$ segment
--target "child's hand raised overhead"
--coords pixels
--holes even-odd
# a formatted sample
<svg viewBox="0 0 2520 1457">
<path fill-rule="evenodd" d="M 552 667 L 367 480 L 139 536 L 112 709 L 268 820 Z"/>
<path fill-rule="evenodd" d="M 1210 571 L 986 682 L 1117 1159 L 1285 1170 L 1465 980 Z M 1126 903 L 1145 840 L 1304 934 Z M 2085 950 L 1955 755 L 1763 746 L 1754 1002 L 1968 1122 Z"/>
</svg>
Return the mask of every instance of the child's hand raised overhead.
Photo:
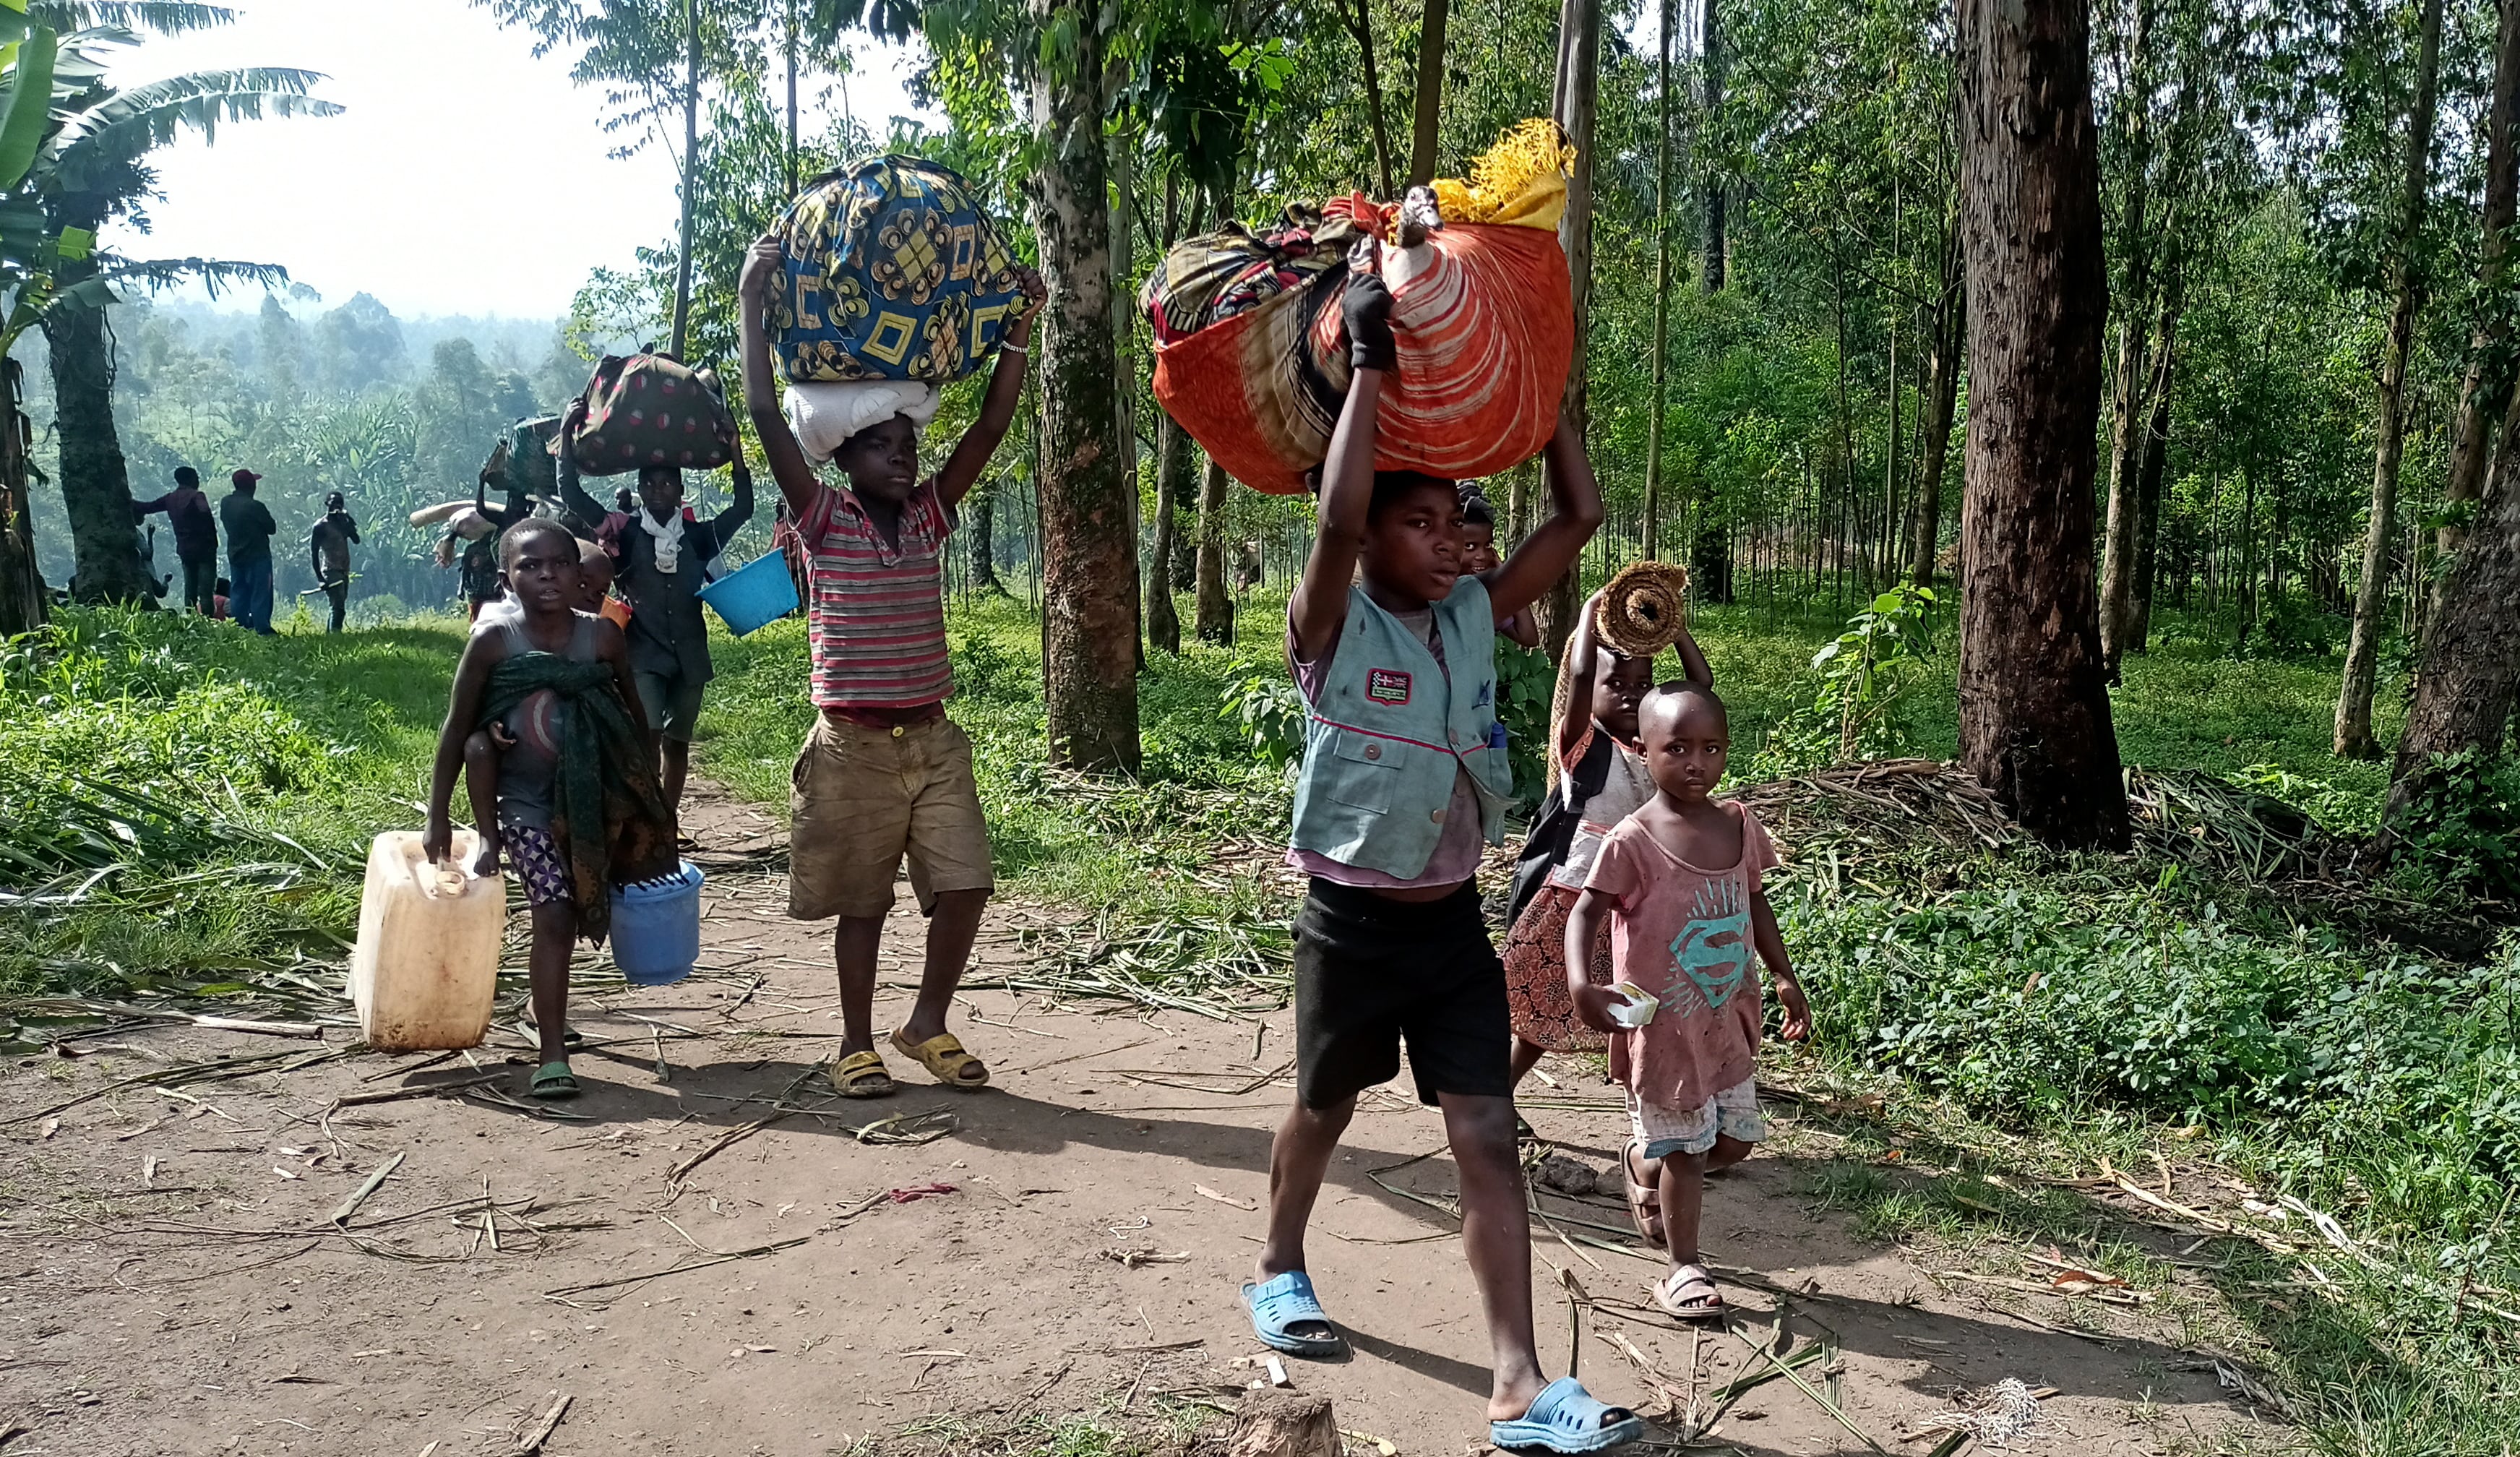
<svg viewBox="0 0 2520 1457">
<path fill-rule="evenodd" d="M 1351 364 L 1355 369 L 1370 369 L 1387 373 L 1396 369 L 1396 343 L 1390 320 L 1394 301 L 1379 272 L 1377 244 L 1370 237 L 1360 239 L 1351 250 L 1342 312 L 1350 342 Z"/>
<path fill-rule="evenodd" d="M 747 305 L 757 309 L 767 303 L 773 287 L 784 271 L 785 262 L 784 250 L 775 234 L 763 234 L 747 250 L 739 280 L 739 299 Z"/>
</svg>

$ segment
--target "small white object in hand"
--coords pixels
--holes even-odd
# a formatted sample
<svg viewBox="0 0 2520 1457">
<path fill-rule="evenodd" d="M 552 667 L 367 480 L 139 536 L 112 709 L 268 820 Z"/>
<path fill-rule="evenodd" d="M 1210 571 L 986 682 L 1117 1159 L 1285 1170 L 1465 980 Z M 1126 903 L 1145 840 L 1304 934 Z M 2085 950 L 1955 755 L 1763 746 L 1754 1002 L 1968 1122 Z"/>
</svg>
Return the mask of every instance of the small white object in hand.
<svg viewBox="0 0 2520 1457">
<path fill-rule="evenodd" d="M 1658 1008 L 1658 999 L 1639 985 L 1630 981 L 1619 981 L 1609 988 L 1624 999 L 1609 1009 L 1612 1020 L 1627 1028 L 1641 1027 L 1650 1023 Z"/>
</svg>

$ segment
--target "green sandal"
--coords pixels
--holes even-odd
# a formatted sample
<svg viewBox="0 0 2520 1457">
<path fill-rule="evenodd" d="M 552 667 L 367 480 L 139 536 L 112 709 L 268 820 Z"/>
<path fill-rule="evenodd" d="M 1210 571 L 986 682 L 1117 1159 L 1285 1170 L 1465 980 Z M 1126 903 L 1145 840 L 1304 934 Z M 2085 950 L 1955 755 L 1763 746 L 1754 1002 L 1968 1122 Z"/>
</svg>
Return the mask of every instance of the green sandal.
<svg viewBox="0 0 2520 1457">
<path fill-rule="evenodd" d="M 573 1099 L 579 1095 L 580 1087 L 565 1060 L 545 1064 L 533 1073 L 529 1087 L 529 1095 L 535 1098 L 550 1101 Z"/>
</svg>

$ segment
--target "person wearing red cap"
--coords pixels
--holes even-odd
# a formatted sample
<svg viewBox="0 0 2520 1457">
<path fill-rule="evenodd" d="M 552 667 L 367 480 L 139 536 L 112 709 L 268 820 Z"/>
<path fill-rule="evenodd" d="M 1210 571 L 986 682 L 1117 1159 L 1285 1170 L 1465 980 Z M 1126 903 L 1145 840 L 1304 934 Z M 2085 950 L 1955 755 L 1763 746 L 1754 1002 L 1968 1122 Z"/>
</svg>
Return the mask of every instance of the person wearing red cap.
<svg viewBox="0 0 2520 1457">
<path fill-rule="evenodd" d="M 231 616 L 240 626 L 270 636 L 273 602 L 271 540 L 278 526 L 267 508 L 254 497 L 260 475 L 240 468 L 232 474 L 232 493 L 220 502 L 219 515 L 226 540 L 231 570 Z"/>
</svg>

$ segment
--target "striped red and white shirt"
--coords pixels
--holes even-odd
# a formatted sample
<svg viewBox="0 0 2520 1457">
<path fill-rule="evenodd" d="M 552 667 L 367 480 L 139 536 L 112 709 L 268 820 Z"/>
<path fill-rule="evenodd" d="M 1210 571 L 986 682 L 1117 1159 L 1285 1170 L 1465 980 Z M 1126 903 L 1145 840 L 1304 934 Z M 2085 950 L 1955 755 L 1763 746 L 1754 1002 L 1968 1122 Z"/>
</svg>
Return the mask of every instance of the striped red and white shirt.
<svg viewBox="0 0 2520 1457">
<path fill-rule="evenodd" d="M 813 701 L 819 708 L 912 708 L 939 702 L 954 691 L 943 619 L 942 572 L 946 543 L 958 521 L 929 478 L 919 483 L 900 511 L 897 547 L 887 542 L 851 490 L 827 487 L 797 526 L 811 565 L 810 634 Z"/>
</svg>

